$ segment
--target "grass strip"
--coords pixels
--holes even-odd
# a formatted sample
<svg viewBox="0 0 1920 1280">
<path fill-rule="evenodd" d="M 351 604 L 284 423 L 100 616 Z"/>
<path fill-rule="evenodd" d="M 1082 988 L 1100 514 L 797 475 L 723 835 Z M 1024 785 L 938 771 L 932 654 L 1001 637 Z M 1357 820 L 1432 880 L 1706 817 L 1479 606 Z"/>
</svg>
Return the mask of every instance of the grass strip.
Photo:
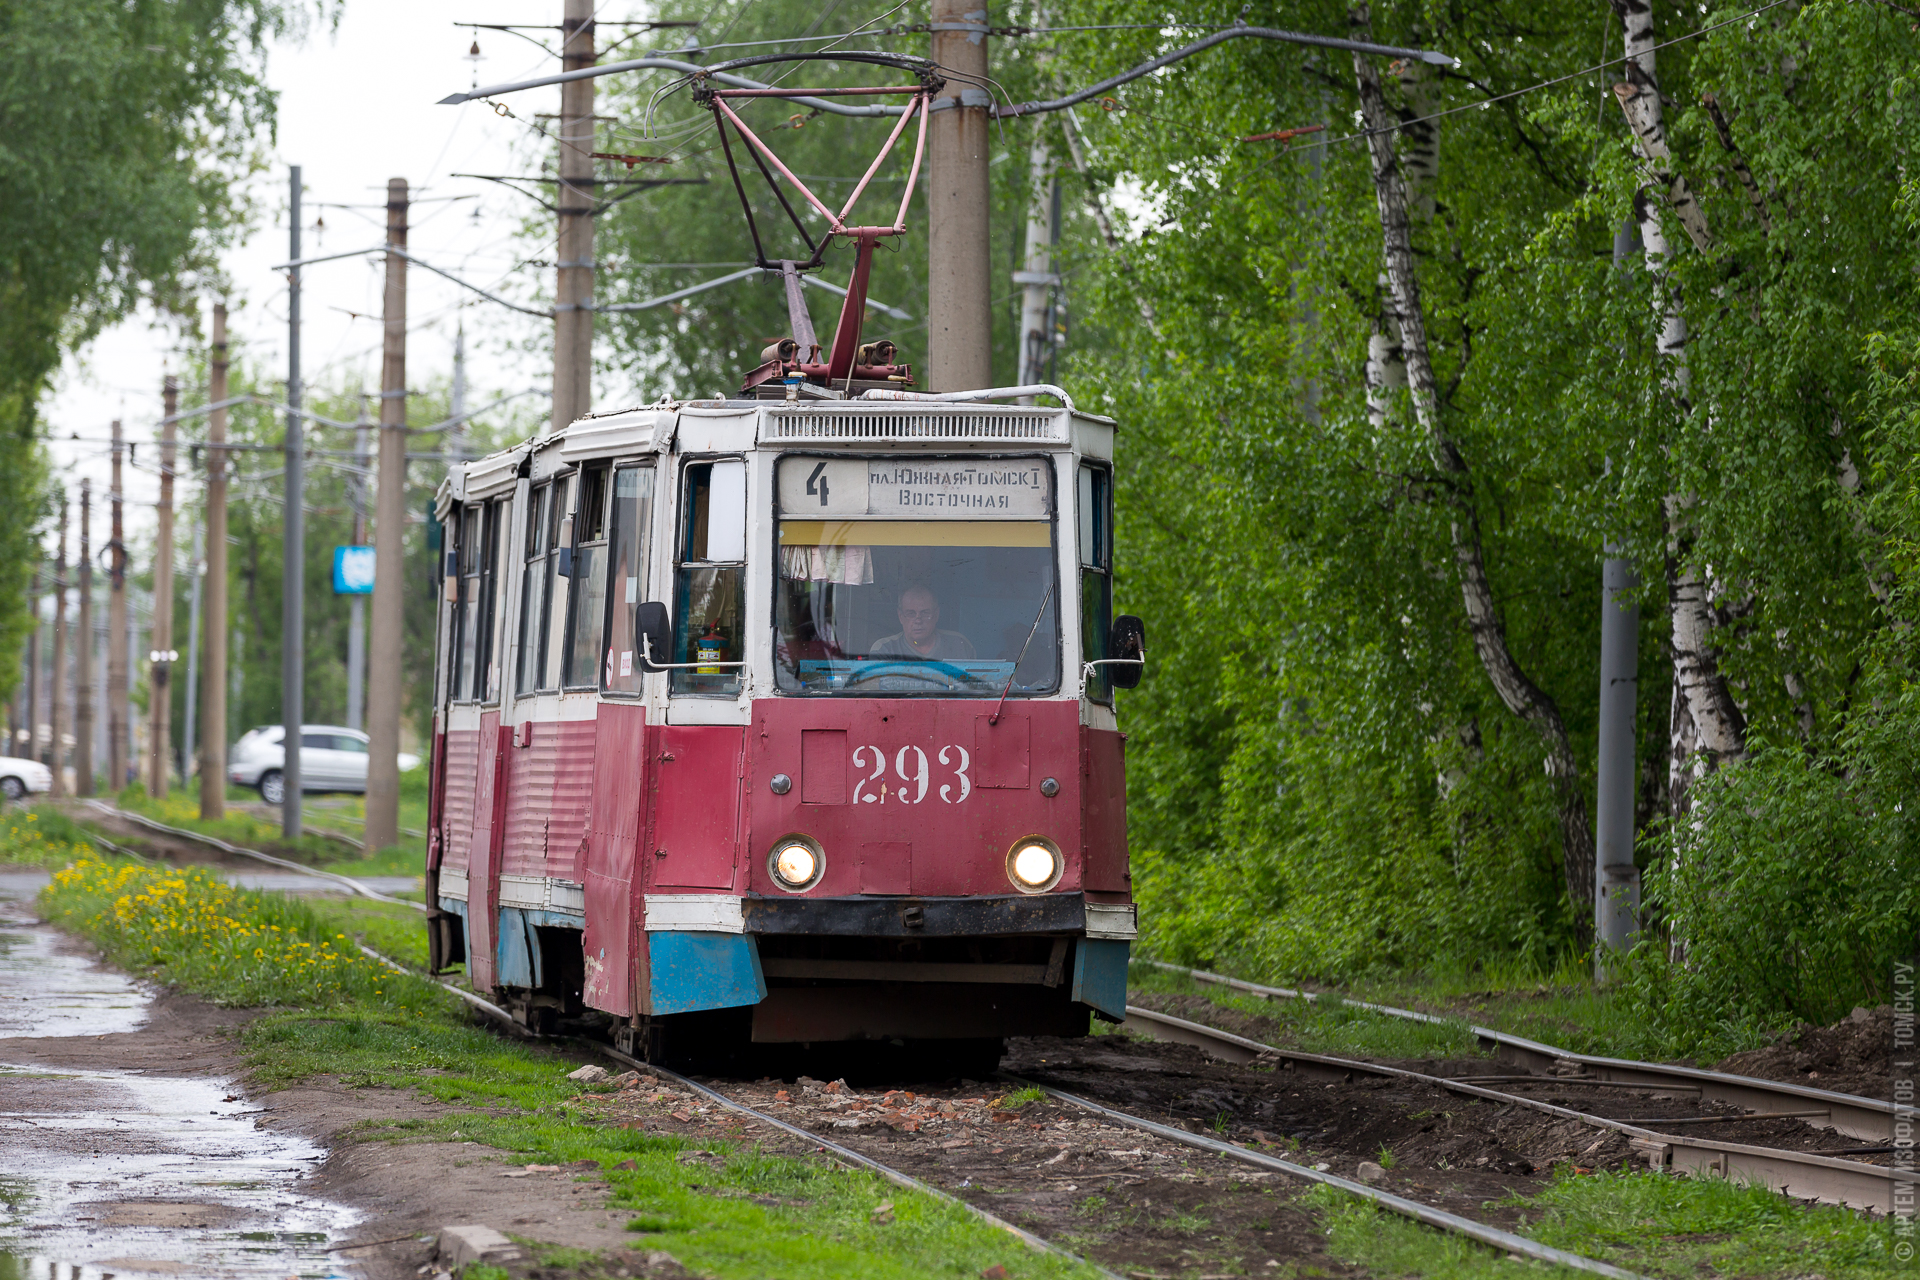
<svg viewBox="0 0 1920 1280">
<path fill-rule="evenodd" d="M 1497 1204 L 1524 1211 L 1516 1230 L 1532 1239 L 1651 1276 L 1690 1280 L 1718 1276 L 1875 1280 L 1897 1273 L 1891 1225 L 1836 1206 L 1804 1206 L 1761 1186 L 1716 1179 L 1685 1179 L 1651 1171 L 1578 1175 L 1564 1168 L 1539 1196 L 1513 1198 Z M 1432 1280 L 1496 1280 L 1513 1275 L 1513 1263 L 1501 1255 L 1421 1227 L 1332 1188 L 1317 1187 L 1304 1198 L 1321 1212 L 1333 1256 L 1381 1275 L 1419 1276 Z"/>
<path fill-rule="evenodd" d="M 211 873 L 87 857 L 58 872 L 39 902 L 46 917 L 95 941 L 116 962 L 211 1000 L 269 1007 L 242 1030 L 242 1043 L 256 1086 L 272 1089 L 326 1075 L 347 1086 L 410 1090 L 453 1109 L 361 1127 L 359 1141 L 478 1143 L 532 1164 L 594 1163 L 609 1186 L 608 1207 L 627 1213 L 635 1249 L 667 1251 L 693 1272 L 733 1280 L 779 1275 L 787 1280 L 977 1276 L 995 1266 L 1032 1280 L 1093 1276 L 1092 1269 L 1034 1252 L 955 1206 L 894 1186 L 866 1172 L 766 1152 L 753 1143 L 723 1138 L 696 1140 L 596 1122 L 581 1105 L 608 1085 L 581 1085 L 565 1077 L 576 1063 L 538 1046 L 504 1041 L 474 1026 L 449 994 L 419 978 L 396 974 L 353 949 L 352 938 L 364 935 L 401 959 L 415 958 L 396 938 L 422 929 L 417 914 L 379 903 L 294 901 L 279 894 L 235 889 Z M 561 1272 L 597 1266 L 571 1251 L 550 1251 Z"/>
<path fill-rule="evenodd" d="M 59 808 L 44 804 L 28 808 L 9 806 L 0 814 L 0 866 L 43 868 L 62 867 L 83 857 L 96 856 L 99 851 L 89 839 L 89 833 Z"/>
<path fill-rule="evenodd" d="M 1131 991 L 1200 997 L 1213 1005 L 1270 1021 L 1279 1027 L 1272 1039 L 1280 1047 L 1336 1056 L 1367 1056 L 1398 1059 L 1484 1056 L 1465 1021 L 1434 1024 L 1392 1017 L 1347 1004 L 1332 996 L 1311 1001 L 1268 999 L 1141 964 L 1133 964 L 1128 972 Z"/>
</svg>

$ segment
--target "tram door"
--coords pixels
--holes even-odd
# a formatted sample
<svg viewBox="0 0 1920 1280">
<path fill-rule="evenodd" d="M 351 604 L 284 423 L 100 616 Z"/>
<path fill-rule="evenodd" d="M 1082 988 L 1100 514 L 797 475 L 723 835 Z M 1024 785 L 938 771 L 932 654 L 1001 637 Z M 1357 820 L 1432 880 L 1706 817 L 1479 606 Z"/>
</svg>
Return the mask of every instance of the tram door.
<svg viewBox="0 0 1920 1280">
<path fill-rule="evenodd" d="M 638 607 L 650 599 L 656 471 L 651 459 L 616 459 L 584 465 L 582 474 L 597 477 L 582 487 L 584 506 L 576 521 L 574 633 L 581 663 L 590 665 L 598 696 L 592 748 L 592 786 L 578 866 L 584 901 L 582 998 L 586 1004 L 623 1017 L 633 1012 L 632 983 L 641 909 L 637 864 L 650 790 L 645 675 L 637 628 Z"/>
</svg>

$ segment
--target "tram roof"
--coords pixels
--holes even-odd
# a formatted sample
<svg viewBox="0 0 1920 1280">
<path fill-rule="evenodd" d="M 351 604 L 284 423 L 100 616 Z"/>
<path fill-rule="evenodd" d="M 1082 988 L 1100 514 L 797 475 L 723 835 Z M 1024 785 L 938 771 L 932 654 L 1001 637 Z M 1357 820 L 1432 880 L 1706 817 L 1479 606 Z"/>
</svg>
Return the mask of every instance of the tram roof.
<svg viewBox="0 0 1920 1280">
<path fill-rule="evenodd" d="M 1114 419 L 1080 409 L 951 401 L 777 400 L 717 398 L 665 402 L 584 416 L 559 431 L 535 437 L 451 468 L 436 492 L 435 512 L 440 518 L 469 491 L 489 491 L 509 475 L 519 472 L 530 455 L 558 447 L 564 458 L 607 456 L 615 452 L 664 454 L 673 448 L 683 414 L 695 417 L 762 415 L 755 442 L 763 448 L 876 444 L 942 447 L 1063 447 L 1072 441 L 1072 421 L 1116 430 Z"/>
</svg>

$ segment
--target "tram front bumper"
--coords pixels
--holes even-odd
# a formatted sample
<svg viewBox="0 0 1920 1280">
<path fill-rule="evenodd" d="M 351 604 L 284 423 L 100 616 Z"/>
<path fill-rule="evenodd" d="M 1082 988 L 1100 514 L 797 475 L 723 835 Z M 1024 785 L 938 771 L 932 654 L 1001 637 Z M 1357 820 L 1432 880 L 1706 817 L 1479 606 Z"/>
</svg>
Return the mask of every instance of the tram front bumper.
<svg viewBox="0 0 1920 1280">
<path fill-rule="evenodd" d="M 950 897 L 748 897 L 741 899 L 742 931 L 750 934 L 895 938 L 991 937 L 1043 934 L 1074 936 L 1128 943 L 1138 935 L 1134 903 L 1090 903 L 1081 892 Z"/>
<path fill-rule="evenodd" d="M 1134 905 L 1090 902 L 1080 892 L 1028 896 L 787 898 L 716 895 L 647 895 L 651 1011 L 659 1014 L 752 1005 L 753 1039 L 760 1041 L 994 1037 L 1023 1034 L 1084 1035 L 1088 1009 L 1114 1021 L 1124 1018 L 1127 964 L 1135 927 Z"/>
</svg>

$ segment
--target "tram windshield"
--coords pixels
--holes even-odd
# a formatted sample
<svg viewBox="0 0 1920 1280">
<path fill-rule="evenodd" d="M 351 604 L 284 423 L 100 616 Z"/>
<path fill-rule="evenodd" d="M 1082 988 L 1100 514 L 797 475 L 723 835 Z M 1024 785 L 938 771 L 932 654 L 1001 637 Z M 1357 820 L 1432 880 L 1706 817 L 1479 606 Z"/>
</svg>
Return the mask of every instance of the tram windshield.
<svg viewBox="0 0 1920 1280">
<path fill-rule="evenodd" d="M 860 459 L 787 456 L 778 467 L 780 521 L 776 653 L 778 687 L 785 693 L 856 696 L 901 695 L 980 697 L 1049 693 L 1059 688 L 1058 589 L 1054 547 L 1051 469 L 1044 459 Z"/>
</svg>

